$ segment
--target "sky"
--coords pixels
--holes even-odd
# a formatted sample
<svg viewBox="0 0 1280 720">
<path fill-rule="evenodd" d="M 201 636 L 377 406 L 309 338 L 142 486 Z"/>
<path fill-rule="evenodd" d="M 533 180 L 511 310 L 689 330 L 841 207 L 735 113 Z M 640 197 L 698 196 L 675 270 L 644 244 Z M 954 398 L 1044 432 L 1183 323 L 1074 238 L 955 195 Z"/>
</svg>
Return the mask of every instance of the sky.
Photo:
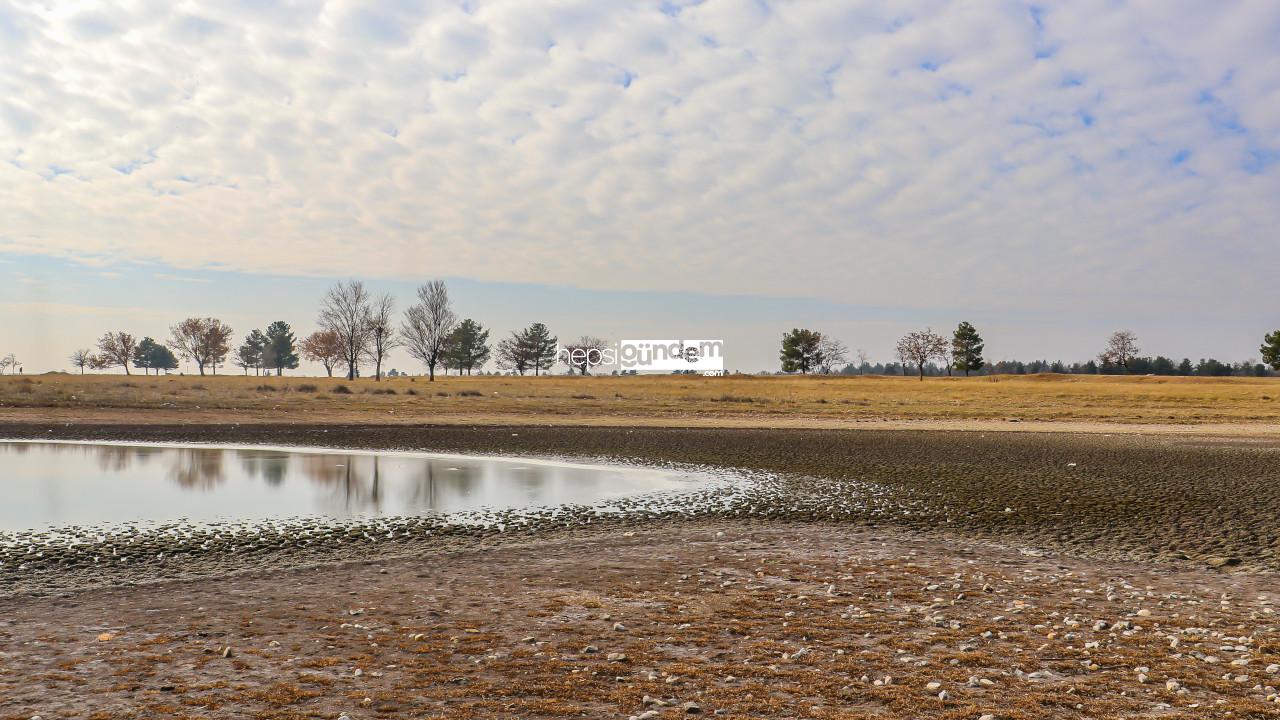
<svg viewBox="0 0 1280 720">
<path fill-rule="evenodd" d="M 28 372 L 67 368 L 67 355 L 112 327 L 160 338 L 186 315 L 216 315 L 243 333 L 281 318 L 310 333 L 324 288 L 352 276 L 406 304 L 422 281 L 447 279 L 461 316 L 474 317 L 500 335 L 539 319 L 562 337 L 723 338 L 730 369 L 776 369 L 779 338 L 789 327 L 813 327 L 888 361 L 896 338 L 910 330 L 972 321 L 986 337 L 988 358 L 1086 360 L 1115 328 L 1133 329 L 1145 353 L 1240 360 L 1257 356 L 1262 334 L 1280 326 L 1275 274 L 1280 261 L 1280 3 L 1179 0 L 764 2 L 613 2 L 601 0 L 422 2 L 32 2 L 0 0 L 0 354 L 14 352 Z M 403 354 L 391 364 L 418 371 Z"/>
</svg>

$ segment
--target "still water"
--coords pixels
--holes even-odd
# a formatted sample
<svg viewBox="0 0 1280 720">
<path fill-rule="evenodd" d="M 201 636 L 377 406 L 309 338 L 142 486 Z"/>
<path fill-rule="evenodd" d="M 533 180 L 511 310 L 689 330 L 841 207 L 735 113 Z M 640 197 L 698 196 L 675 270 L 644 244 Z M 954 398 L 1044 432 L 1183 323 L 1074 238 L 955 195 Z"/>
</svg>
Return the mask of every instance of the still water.
<svg viewBox="0 0 1280 720">
<path fill-rule="evenodd" d="M 611 499 L 654 492 L 689 489 L 703 480 L 700 476 L 656 470 L 475 457 L 400 453 L 372 453 L 275 448 L 228 448 L 0 441 L 0 531 L 17 531 L 76 525 L 108 525 L 132 521 L 218 521 L 308 517 L 340 518 L 454 513 L 484 508 L 503 509 L 605 503 Z"/>
</svg>

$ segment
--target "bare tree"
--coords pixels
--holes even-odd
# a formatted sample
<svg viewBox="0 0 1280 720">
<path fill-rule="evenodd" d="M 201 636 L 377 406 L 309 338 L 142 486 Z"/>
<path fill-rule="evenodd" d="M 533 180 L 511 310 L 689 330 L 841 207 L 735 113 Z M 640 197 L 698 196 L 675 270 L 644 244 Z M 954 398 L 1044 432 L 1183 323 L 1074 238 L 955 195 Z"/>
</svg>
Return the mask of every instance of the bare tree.
<svg viewBox="0 0 1280 720">
<path fill-rule="evenodd" d="M 576 369 L 582 375 L 588 375 L 590 368 L 600 365 L 603 361 L 603 352 L 607 345 L 604 340 L 593 336 L 583 335 L 576 341 L 565 346 L 564 350 L 561 354 L 560 361 L 569 367 L 571 372 Z"/>
<path fill-rule="evenodd" d="M 336 333 L 343 347 L 342 361 L 348 367 L 347 376 L 349 380 L 358 377 L 361 358 L 367 354 L 372 337 L 370 298 L 361 281 L 351 280 L 344 283 L 339 283 L 328 290 L 322 302 L 319 320 L 320 327 Z"/>
<path fill-rule="evenodd" d="M 932 332 L 931 328 L 924 331 L 911 332 L 897 343 L 897 352 L 904 365 L 910 364 L 917 368 L 920 380 L 923 380 L 924 367 L 932 359 L 944 360 L 948 358 L 948 344 L 945 338 Z"/>
<path fill-rule="evenodd" d="M 402 341 L 410 355 L 428 367 L 430 381 L 434 381 L 434 372 L 437 365 L 441 364 L 446 346 L 457 319 L 452 310 L 445 282 L 435 279 L 417 289 L 418 302 L 407 309 L 400 330 Z"/>
<path fill-rule="evenodd" d="M 84 374 L 84 369 L 91 364 L 92 357 L 90 349 L 85 348 L 83 349 L 78 349 L 72 353 L 69 359 L 73 367 L 77 367 L 82 375 Z"/>
<path fill-rule="evenodd" d="M 513 332 L 512 337 L 503 339 L 497 343 L 494 349 L 494 356 L 497 366 L 501 369 L 515 371 L 521 376 L 534 365 L 533 349 L 521 334 Z"/>
<path fill-rule="evenodd" d="M 12 352 L 6 356 L 0 357 L 0 375 L 6 374 L 7 371 L 10 367 L 16 369 L 18 365 L 18 361 L 16 357 Z"/>
<path fill-rule="evenodd" d="M 123 367 L 126 374 L 130 374 L 129 366 L 138 344 L 137 339 L 129 333 L 121 331 L 111 331 L 104 334 L 97 342 L 99 353 L 93 359 L 93 364 L 101 368 L 107 368 L 118 365 Z"/>
<path fill-rule="evenodd" d="M 848 363 L 848 347 L 840 341 L 823 334 L 818 343 L 817 363 L 820 373 L 829 374 L 836 368 Z"/>
<path fill-rule="evenodd" d="M 205 367 L 210 367 L 215 376 L 217 366 L 223 364 L 230 350 L 229 342 L 233 333 L 232 328 L 222 321 L 212 317 L 200 318 L 193 317 L 184 320 L 172 326 L 168 346 L 181 356 L 196 363 L 200 375 L 205 375 Z"/>
<path fill-rule="evenodd" d="M 1128 373 L 1130 364 L 1140 351 L 1137 345 L 1136 335 L 1132 332 L 1127 330 L 1121 330 L 1113 333 L 1110 337 L 1106 348 L 1098 357 L 1103 364 L 1113 363 L 1119 365 Z"/>
<path fill-rule="evenodd" d="M 325 330 L 321 330 L 313 333 L 300 342 L 300 348 L 303 355 L 307 360 L 321 363 L 329 377 L 333 377 L 333 370 L 343 354 L 343 345 L 336 332 Z"/>
<path fill-rule="evenodd" d="M 401 343 L 392 319 L 394 307 L 394 300 L 390 294 L 384 294 L 373 304 L 369 317 L 370 338 L 366 354 L 375 365 L 375 380 L 379 381 L 381 377 L 381 365 L 387 352 Z"/>
<path fill-rule="evenodd" d="M 860 348 L 855 351 L 859 362 L 859 374 L 863 375 L 869 362 L 869 354 L 863 349 Z"/>
</svg>

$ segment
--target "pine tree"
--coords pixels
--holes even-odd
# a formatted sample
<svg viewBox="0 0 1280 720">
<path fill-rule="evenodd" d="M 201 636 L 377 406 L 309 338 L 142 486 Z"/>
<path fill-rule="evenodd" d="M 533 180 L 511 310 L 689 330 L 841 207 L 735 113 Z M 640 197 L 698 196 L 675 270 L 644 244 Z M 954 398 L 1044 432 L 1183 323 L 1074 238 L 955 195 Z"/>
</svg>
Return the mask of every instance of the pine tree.
<svg viewBox="0 0 1280 720">
<path fill-rule="evenodd" d="M 805 375 L 818 364 L 822 337 L 820 333 L 806 329 L 796 328 L 783 336 L 780 355 L 781 367 L 784 372 L 800 372 Z"/>
<path fill-rule="evenodd" d="M 1264 343 L 1260 349 L 1263 362 L 1269 365 L 1276 370 L 1280 370 L 1280 330 L 1277 330 L 1264 336 Z"/>
<path fill-rule="evenodd" d="M 964 372 L 966 376 L 981 369 L 986 364 L 982 355 L 984 348 L 984 342 L 972 324 L 961 321 L 953 335 L 952 344 L 953 365 L 954 369 Z"/>
<path fill-rule="evenodd" d="M 264 338 L 265 342 L 262 350 L 263 367 L 275 369 L 277 377 L 282 374 L 283 369 L 296 369 L 299 365 L 299 359 L 296 344 L 296 338 L 288 323 L 281 321 L 275 321 L 268 326 Z"/>
<path fill-rule="evenodd" d="M 132 361 L 134 368 L 143 369 L 145 374 L 149 374 L 149 370 L 154 367 L 153 363 L 155 350 L 156 347 L 162 347 L 150 337 L 144 337 L 134 350 Z"/>
<path fill-rule="evenodd" d="M 162 344 L 156 343 L 151 350 L 149 354 L 149 361 L 150 367 L 156 370 L 158 375 L 162 369 L 167 374 L 169 370 L 178 369 L 178 361 L 176 356 L 171 349 Z"/>
<path fill-rule="evenodd" d="M 268 343 L 266 336 L 260 330 L 254 329 L 245 339 L 241 346 L 237 349 L 234 363 L 245 369 L 245 374 L 248 375 L 248 369 L 253 368 L 257 371 L 264 365 L 264 356 Z"/>
<path fill-rule="evenodd" d="M 558 338 L 550 333 L 547 327 L 539 322 L 535 322 L 520 334 L 520 341 L 527 345 L 532 359 L 531 363 L 535 376 L 550 369 L 556 361 Z"/>
<path fill-rule="evenodd" d="M 464 319 L 451 333 L 446 354 L 449 366 L 457 368 L 460 375 L 464 369 L 468 375 L 472 373 L 473 369 L 482 367 L 489 358 L 490 350 L 488 343 L 489 331 L 484 329 L 480 324 L 470 319 Z"/>
</svg>

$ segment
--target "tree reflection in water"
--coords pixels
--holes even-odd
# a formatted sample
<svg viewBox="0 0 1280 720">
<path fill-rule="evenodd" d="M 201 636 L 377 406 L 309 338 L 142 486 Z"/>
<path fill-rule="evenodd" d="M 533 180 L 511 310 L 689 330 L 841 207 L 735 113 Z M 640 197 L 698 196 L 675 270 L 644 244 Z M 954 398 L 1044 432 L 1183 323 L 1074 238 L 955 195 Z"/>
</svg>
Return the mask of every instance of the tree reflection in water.
<svg viewBox="0 0 1280 720">
<path fill-rule="evenodd" d="M 241 466 L 246 476 L 253 478 L 261 476 L 266 484 L 273 487 L 278 487 L 283 484 L 288 471 L 289 459 L 287 454 L 279 451 L 255 451 L 239 450 Z"/>
<path fill-rule="evenodd" d="M 173 448 L 173 460 L 168 470 L 168 477 L 182 488 L 208 490 L 216 487 L 224 481 L 223 466 L 223 454 L 228 451 L 204 449 Z"/>
<path fill-rule="evenodd" d="M 383 486 L 379 455 L 369 456 L 325 454 L 303 456 L 302 471 L 310 481 L 329 490 L 326 502 L 331 509 L 341 509 L 345 514 L 356 513 L 380 512 L 383 501 Z"/>
<path fill-rule="evenodd" d="M 448 513 L 493 508 L 531 507 L 591 502 L 683 484 L 682 480 L 656 474 L 558 466 L 530 461 L 402 454 L 366 454 L 355 451 L 294 451 L 278 448 L 225 449 L 214 446 L 194 447 L 0 443 L 0 476 L 8 492 L 0 506 L 0 529 L 154 519 L 208 519 L 316 516 L 345 517 Z"/>
</svg>

